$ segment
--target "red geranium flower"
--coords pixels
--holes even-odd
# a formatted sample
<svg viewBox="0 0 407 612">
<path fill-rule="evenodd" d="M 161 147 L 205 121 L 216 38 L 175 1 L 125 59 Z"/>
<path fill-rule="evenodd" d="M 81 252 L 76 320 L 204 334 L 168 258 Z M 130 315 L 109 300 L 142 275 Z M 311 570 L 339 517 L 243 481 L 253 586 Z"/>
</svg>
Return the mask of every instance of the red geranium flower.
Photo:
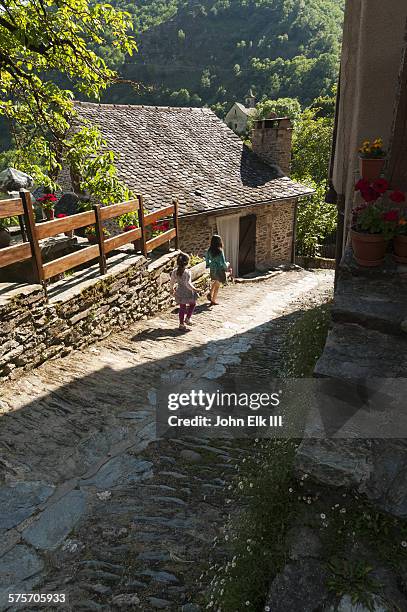
<svg viewBox="0 0 407 612">
<path fill-rule="evenodd" d="M 397 203 L 401 203 L 405 201 L 405 194 L 397 189 L 390 194 L 390 198 L 393 202 Z"/>
<path fill-rule="evenodd" d="M 355 191 L 362 191 L 366 190 L 370 187 L 370 183 L 364 179 L 362 178 L 356 183 L 355 187 Z"/>
<path fill-rule="evenodd" d="M 136 225 L 128 225 L 124 227 L 124 231 L 127 232 L 138 228 L 137 227 Z"/>
<path fill-rule="evenodd" d="M 45 194 L 40 198 L 38 200 L 39 202 L 48 201 L 52 202 L 56 202 L 58 198 L 53 194 Z"/>
<path fill-rule="evenodd" d="M 363 199 L 367 202 L 372 202 L 377 200 L 380 194 L 371 187 L 369 186 L 368 188 L 361 190 L 361 194 Z"/>
<path fill-rule="evenodd" d="M 373 182 L 372 187 L 374 190 L 380 194 L 384 194 L 389 188 L 390 186 L 387 180 L 383 178 L 380 178 Z"/>
<path fill-rule="evenodd" d="M 64 218 L 68 216 L 67 214 L 63 213 L 59 213 L 59 214 L 55 216 L 58 218 Z"/>
<path fill-rule="evenodd" d="M 390 222 L 394 222 L 398 221 L 398 211 L 396 210 L 390 210 L 383 214 L 383 219 L 386 221 Z"/>
</svg>

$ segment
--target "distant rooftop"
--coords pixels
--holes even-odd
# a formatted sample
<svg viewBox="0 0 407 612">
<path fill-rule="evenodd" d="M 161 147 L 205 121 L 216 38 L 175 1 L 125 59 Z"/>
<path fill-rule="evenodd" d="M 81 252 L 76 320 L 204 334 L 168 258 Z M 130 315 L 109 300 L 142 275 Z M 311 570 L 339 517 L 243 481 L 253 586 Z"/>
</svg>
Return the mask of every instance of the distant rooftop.
<svg viewBox="0 0 407 612">
<path fill-rule="evenodd" d="M 135 192 L 144 194 L 146 209 L 157 209 L 169 204 L 172 197 L 179 197 L 181 215 L 269 202 L 311 194 L 312 190 L 282 175 L 278 168 L 265 164 L 208 108 L 182 108 L 104 104 L 77 102 L 76 107 L 80 117 L 98 126 L 107 142 L 109 148 L 115 152 L 119 177 Z"/>
<path fill-rule="evenodd" d="M 247 115 L 251 115 L 255 113 L 256 113 L 256 108 L 249 108 L 238 102 L 234 103 L 239 107 L 239 109 Z"/>
</svg>

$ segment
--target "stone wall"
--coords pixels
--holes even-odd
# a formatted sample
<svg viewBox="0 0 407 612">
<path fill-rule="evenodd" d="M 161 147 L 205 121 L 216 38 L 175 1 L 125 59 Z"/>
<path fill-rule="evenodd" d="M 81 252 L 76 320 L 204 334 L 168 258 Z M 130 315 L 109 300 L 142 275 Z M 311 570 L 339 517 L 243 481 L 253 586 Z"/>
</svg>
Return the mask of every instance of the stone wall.
<svg viewBox="0 0 407 612">
<path fill-rule="evenodd" d="M 332 324 L 323 353 L 316 365 L 315 377 L 326 379 L 321 397 L 310 412 L 306 435 L 297 450 L 296 467 L 301 474 L 307 474 L 320 485 L 345 487 L 364 495 L 381 510 L 402 518 L 407 518 L 407 423 L 405 417 L 405 407 L 407 359 L 407 266 L 397 266 L 390 256 L 380 268 L 361 268 L 354 262 L 351 251 L 347 250 L 340 266 L 332 312 Z M 333 405 L 332 398 L 337 397 L 339 388 L 343 389 L 343 403 L 336 405 L 340 419 L 335 421 L 335 434 L 330 433 L 328 424 L 332 426 Z"/>
<path fill-rule="evenodd" d="M 217 216 L 235 215 L 239 214 L 243 216 L 255 214 L 257 218 L 256 229 L 256 267 L 260 269 L 275 265 L 291 262 L 291 257 L 293 234 L 293 225 L 295 205 L 295 200 L 286 200 L 267 205 L 249 206 L 239 210 L 222 211 L 219 215 L 203 215 L 180 218 L 180 248 L 187 253 L 203 256 L 209 245 L 211 236 L 217 232 L 216 221 Z"/>
<path fill-rule="evenodd" d="M 50 298 L 47 304 L 42 288 L 38 285 L 29 285 L 5 291 L 6 287 L 2 286 L 0 293 L 0 381 L 9 378 L 14 378 L 23 371 L 31 369 L 50 359 L 63 356 L 75 349 L 79 349 L 109 335 L 114 329 L 122 329 L 133 322 L 153 315 L 158 311 L 170 307 L 174 302 L 169 290 L 169 279 L 178 252 L 171 252 L 151 264 L 143 256 L 131 255 L 125 257 L 118 255 L 108 259 L 109 273 L 102 277 L 98 276 L 97 269 L 88 268 L 85 275 L 80 271 L 50 287 Z M 201 272 L 201 276 L 193 282 L 204 292 L 207 286 L 207 276 Z"/>
</svg>

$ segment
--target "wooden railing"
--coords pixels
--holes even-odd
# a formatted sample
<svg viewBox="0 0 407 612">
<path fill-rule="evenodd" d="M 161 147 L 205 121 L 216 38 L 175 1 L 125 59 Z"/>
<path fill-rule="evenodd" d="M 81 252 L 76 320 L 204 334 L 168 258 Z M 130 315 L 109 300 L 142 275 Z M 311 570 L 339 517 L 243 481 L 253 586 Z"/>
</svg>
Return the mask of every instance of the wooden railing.
<svg viewBox="0 0 407 612">
<path fill-rule="evenodd" d="M 175 199 L 172 205 L 149 214 L 144 214 L 143 196 L 138 196 L 133 200 L 104 207 L 95 204 L 92 210 L 41 223 L 35 222 L 30 193 L 22 190 L 19 199 L 0 201 L 0 219 L 17 215 L 19 219 L 24 243 L 0 249 L 0 268 L 14 263 L 31 259 L 36 279 L 46 288 L 46 280 L 93 260 L 98 259 L 101 274 L 106 274 L 107 270 L 106 254 L 124 245 L 140 240 L 140 250 L 145 256 L 164 243 L 175 239 L 175 246 L 178 250 L 178 204 Z M 78 251 L 69 254 L 47 263 L 43 263 L 39 241 L 43 239 L 91 225 L 95 225 L 96 243 Z M 103 222 L 127 213 L 137 213 L 139 224 L 138 228 L 107 238 L 103 235 Z M 160 220 L 171 217 L 174 227 L 146 241 L 146 228 Z"/>
</svg>

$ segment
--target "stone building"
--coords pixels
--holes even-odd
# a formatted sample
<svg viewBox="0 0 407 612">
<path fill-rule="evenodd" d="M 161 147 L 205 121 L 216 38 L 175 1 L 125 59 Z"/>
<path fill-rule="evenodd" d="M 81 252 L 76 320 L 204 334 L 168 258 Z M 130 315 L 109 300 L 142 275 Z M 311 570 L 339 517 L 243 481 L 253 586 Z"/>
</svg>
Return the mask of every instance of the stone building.
<svg viewBox="0 0 407 612">
<path fill-rule="evenodd" d="M 346 244 L 353 205 L 354 186 L 358 168 L 358 148 L 363 140 L 382 137 L 389 154 L 385 173 L 395 188 L 407 191 L 407 147 L 405 132 L 403 141 L 402 131 L 406 124 L 406 102 L 400 99 L 403 89 L 405 94 L 407 74 L 400 69 L 402 60 L 406 52 L 406 37 L 407 3 L 403 0 L 390 0 L 386 3 L 379 0 L 348 0 L 346 4 L 343 40 L 335 146 L 332 168 L 332 184 L 338 196 L 338 205 L 344 216 L 343 247 Z"/>
<path fill-rule="evenodd" d="M 306 437 L 300 446 L 297 455 L 297 468 L 321 484 L 347 488 L 365 496 L 382 511 L 407 519 L 407 425 L 404 419 L 405 411 L 407 355 L 407 266 L 398 264 L 388 251 L 383 265 L 365 269 L 355 262 L 349 242 L 349 232 L 354 193 L 354 183 L 358 175 L 358 147 L 361 140 L 382 137 L 388 150 L 384 175 L 394 189 L 407 192 L 407 5 L 406 0 L 347 0 L 346 5 L 340 83 L 331 181 L 338 197 L 338 207 L 344 218 L 341 257 L 337 272 L 335 299 L 332 308 L 333 321 L 324 351 L 316 366 L 315 375 L 325 383 L 319 404 L 319 414 L 311 414 Z M 332 409 L 332 399 L 342 387 L 346 400 L 336 414 Z M 320 426 L 327 423 L 335 425 L 334 436 Z M 407 609 L 406 600 L 399 609 Z"/>
<path fill-rule="evenodd" d="M 237 135 L 243 135 L 247 133 L 248 127 L 249 118 L 255 114 L 255 110 L 254 106 L 249 106 L 247 107 L 242 104 L 236 101 L 226 115 L 224 120 L 227 126 L 234 131 Z"/>
<path fill-rule="evenodd" d="M 291 152 L 291 125 L 288 119 L 271 119 L 254 123 L 253 152 L 208 108 L 177 108 L 77 103 L 77 109 L 81 118 L 98 126 L 107 142 L 108 147 L 115 152 L 119 177 L 135 192 L 143 195 L 146 209 L 153 210 L 169 205 L 174 197 L 178 199 L 180 216 L 180 247 L 190 254 L 203 255 L 214 233 L 220 233 L 224 239 L 226 255 L 236 273 L 241 275 L 276 264 L 286 263 L 292 260 L 294 244 L 296 209 L 298 198 L 312 194 L 312 190 L 288 178 Z"/>
<path fill-rule="evenodd" d="M 255 110 L 256 103 L 256 99 L 251 89 L 245 99 L 245 105 L 235 102 L 225 117 L 225 122 L 232 131 L 241 136 L 246 134 L 248 130 L 248 126 L 249 118 L 255 115 L 256 109 Z"/>
</svg>

